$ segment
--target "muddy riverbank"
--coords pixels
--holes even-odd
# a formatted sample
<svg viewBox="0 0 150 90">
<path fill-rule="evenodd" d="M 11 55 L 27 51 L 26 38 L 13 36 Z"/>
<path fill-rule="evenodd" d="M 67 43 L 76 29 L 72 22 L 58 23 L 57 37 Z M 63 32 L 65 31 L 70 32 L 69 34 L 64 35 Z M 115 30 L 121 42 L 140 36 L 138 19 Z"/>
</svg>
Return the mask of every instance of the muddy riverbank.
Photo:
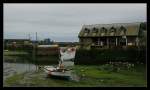
<svg viewBox="0 0 150 90">
<path fill-rule="evenodd" d="M 145 87 L 147 86 L 147 82 L 146 75 L 145 66 L 136 65 L 134 69 L 132 70 L 121 70 L 118 72 L 113 72 L 115 71 L 110 72 L 106 70 L 102 70 L 98 68 L 103 66 L 100 65 L 98 66 L 75 65 L 72 69 L 77 76 L 79 76 L 78 81 L 70 80 L 72 81 L 62 80 L 58 79 L 48 78 L 46 73 L 42 70 L 27 72 L 12 75 L 12 76 L 7 78 L 4 82 L 4 86 L 9 87 L 47 87 L 86 87 L 110 87 L 114 86 L 121 87 L 123 86 L 128 87 Z"/>
<path fill-rule="evenodd" d="M 36 59 L 29 56 L 25 57 L 4 55 L 3 66 L 3 86 L 6 87 L 106 87 L 123 86 L 128 87 L 126 86 L 141 87 L 147 87 L 147 85 L 146 66 L 143 64 L 135 64 L 133 65 L 135 66 L 130 69 L 125 68 L 121 65 L 118 66 L 116 72 L 116 67 L 112 67 L 111 64 L 103 65 L 75 65 L 72 67 L 70 67 L 72 70 L 73 75 L 76 75 L 73 77 L 77 80 L 69 80 L 71 81 L 56 79 L 48 78 L 46 73 L 44 72 L 42 68 L 38 68 L 38 66 L 53 65 L 58 65 L 58 59 L 50 57 L 41 57 L 39 56 L 37 60 L 37 56 Z M 71 62 L 67 63 L 65 64 L 71 64 L 69 63 Z M 39 61 L 37 64 L 38 59 Z M 44 64 L 43 62 L 44 60 Z"/>
</svg>

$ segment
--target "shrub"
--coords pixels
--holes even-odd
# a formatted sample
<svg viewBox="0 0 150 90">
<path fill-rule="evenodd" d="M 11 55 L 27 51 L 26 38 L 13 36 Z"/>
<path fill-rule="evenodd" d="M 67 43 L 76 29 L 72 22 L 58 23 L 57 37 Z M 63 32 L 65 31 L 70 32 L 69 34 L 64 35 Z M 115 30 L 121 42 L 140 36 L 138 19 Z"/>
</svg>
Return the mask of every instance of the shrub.
<svg viewBox="0 0 150 90">
<path fill-rule="evenodd" d="M 112 49 L 102 50 L 95 49 L 87 50 L 81 49 L 77 50 L 75 60 L 75 64 L 103 64 L 111 61 L 112 62 L 129 62 L 133 63 L 139 61 L 139 62 L 143 62 L 143 64 L 146 60 L 146 50 L 142 50 L 133 48 L 130 48 L 126 49 L 114 49 L 116 50 Z"/>
<path fill-rule="evenodd" d="M 98 69 L 100 70 L 104 70 L 110 72 L 119 72 L 121 70 L 133 70 L 134 66 L 134 64 L 127 62 L 110 62 L 107 64 L 105 64 L 99 67 Z"/>
</svg>

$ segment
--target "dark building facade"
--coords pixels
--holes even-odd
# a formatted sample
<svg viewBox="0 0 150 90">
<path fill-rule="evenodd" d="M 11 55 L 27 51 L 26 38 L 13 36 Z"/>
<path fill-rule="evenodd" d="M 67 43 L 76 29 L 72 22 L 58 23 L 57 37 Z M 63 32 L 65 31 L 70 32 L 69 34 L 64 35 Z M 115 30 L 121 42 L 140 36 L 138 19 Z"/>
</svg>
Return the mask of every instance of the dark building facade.
<svg viewBox="0 0 150 90">
<path fill-rule="evenodd" d="M 114 46 L 139 46 L 140 44 L 140 38 L 144 37 L 143 36 L 143 31 L 147 31 L 146 28 L 146 23 L 116 23 L 112 24 L 101 24 L 87 25 L 83 25 L 83 26 L 80 32 L 79 33 L 78 38 L 79 36 L 79 41 L 81 48 L 91 49 L 89 48 L 93 47 L 106 48 L 110 48 Z"/>
</svg>

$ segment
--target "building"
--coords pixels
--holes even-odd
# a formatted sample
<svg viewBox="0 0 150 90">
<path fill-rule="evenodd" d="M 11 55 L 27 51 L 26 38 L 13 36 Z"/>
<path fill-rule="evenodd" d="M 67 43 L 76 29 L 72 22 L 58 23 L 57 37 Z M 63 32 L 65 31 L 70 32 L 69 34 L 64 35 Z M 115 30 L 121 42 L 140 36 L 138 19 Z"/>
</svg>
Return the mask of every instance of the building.
<svg viewBox="0 0 150 90">
<path fill-rule="evenodd" d="M 57 45 L 38 45 L 37 48 L 37 55 L 58 55 L 59 53 L 59 46 Z"/>
<path fill-rule="evenodd" d="M 78 42 L 53 42 L 56 44 L 60 46 L 61 47 L 73 46 L 77 46 L 78 44 Z"/>
<path fill-rule="evenodd" d="M 48 39 L 44 39 L 44 44 L 50 45 L 51 43 L 52 45 L 52 42 L 50 38 L 46 38 Z"/>
<path fill-rule="evenodd" d="M 135 46 L 139 46 L 140 44 L 140 38 L 144 37 L 143 36 L 143 31 L 147 31 L 146 28 L 146 23 L 116 23 L 112 24 L 101 24 L 87 25 L 83 25 L 83 26 L 80 32 L 79 33 L 78 38 L 79 36 L 79 40 L 80 46 L 81 48 L 85 48 L 89 49 L 93 47 L 104 48 L 110 48 L 116 46 L 132 46 L 130 45 Z"/>
<path fill-rule="evenodd" d="M 20 44 L 24 44 L 30 42 L 30 40 L 28 39 L 4 39 L 4 42 L 10 44 L 15 43 Z"/>
<path fill-rule="evenodd" d="M 13 45 L 11 44 L 22 45 L 29 44 L 31 42 L 30 39 L 4 39 L 4 43 L 6 44 Z"/>
<path fill-rule="evenodd" d="M 4 39 L 4 48 L 7 49 L 9 47 L 14 47 L 12 48 L 17 47 L 23 47 L 25 45 L 31 45 L 31 43 L 30 39 Z"/>
</svg>

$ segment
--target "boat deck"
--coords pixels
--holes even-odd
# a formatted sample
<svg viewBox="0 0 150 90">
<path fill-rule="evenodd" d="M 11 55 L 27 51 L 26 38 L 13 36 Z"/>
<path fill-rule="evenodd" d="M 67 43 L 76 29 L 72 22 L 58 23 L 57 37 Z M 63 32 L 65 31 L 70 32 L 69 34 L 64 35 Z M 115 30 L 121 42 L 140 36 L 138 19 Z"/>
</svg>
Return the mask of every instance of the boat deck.
<svg viewBox="0 0 150 90">
<path fill-rule="evenodd" d="M 51 75 L 56 76 L 66 77 L 70 77 L 71 75 L 71 71 L 67 71 L 63 72 L 51 72 Z"/>
</svg>

